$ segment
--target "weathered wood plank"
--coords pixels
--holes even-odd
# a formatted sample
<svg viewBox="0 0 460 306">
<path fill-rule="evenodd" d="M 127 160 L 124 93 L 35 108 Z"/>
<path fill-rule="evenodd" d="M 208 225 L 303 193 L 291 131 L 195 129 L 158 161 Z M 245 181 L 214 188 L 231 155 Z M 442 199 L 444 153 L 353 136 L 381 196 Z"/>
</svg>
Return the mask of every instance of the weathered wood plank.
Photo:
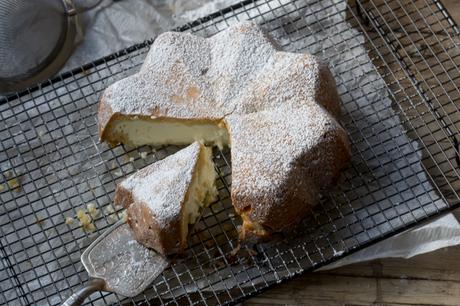
<svg viewBox="0 0 460 306">
<path fill-rule="evenodd" d="M 395 278 L 401 277 L 410 279 L 413 278 L 418 279 L 433 280 L 460 281 L 460 266 L 459 262 L 460 254 L 460 247 L 453 247 L 439 250 L 435 252 L 422 255 L 412 258 L 408 260 L 392 258 L 361 264 L 356 264 L 325 272 L 324 273 L 348 276 L 367 276 Z"/>
<path fill-rule="evenodd" d="M 274 288 L 265 293 L 246 302 L 245 305 L 255 305 L 259 304 L 270 305 L 382 305 L 460 305 L 460 282 L 454 281 L 444 281 L 424 280 L 401 278 L 345 276 L 318 273 L 311 273 L 288 283 Z"/>
</svg>

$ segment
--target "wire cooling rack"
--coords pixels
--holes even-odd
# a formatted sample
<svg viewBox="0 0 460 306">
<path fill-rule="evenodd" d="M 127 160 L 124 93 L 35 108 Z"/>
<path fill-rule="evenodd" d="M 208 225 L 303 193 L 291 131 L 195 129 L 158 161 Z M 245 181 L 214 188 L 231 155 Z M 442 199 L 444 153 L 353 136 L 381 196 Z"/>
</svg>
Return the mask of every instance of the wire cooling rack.
<svg viewBox="0 0 460 306">
<path fill-rule="evenodd" d="M 460 126 L 460 89 L 454 84 L 459 83 L 459 30 L 440 3 L 432 0 L 367 1 L 261 0 L 243 2 L 182 27 L 178 31 L 188 31 L 204 36 L 210 36 L 241 20 L 254 19 L 275 36 L 285 50 L 314 53 L 328 62 L 336 79 L 343 106 L 342 124 L 348 130 L 353 152 L 352 162 L 333 191 L 324 192 L 322 201 L 296 232 L 282 240 L 259 245 L 253 250 L 244 247 L 237 257 L 230 254 L 237 245 L 237 228 L 240 222 L 234 215 L 229 195 L 231 175 L 228 151 L 216 151 L 214 157 L 218 173 L 219 200 L 209 208 L 192 232 L 189 248 L 183 258 L 178 259 L 140 296 L 130 299 L 107 293 L 92 294 L 89 304 L 216 304 L 235 303 L 305 271 L 312 270 L 458 206 L 459 200 L 459 157 L 458 138 Z M 112 148 L 98 142 L 96 116 L 97 102 L 102 90 L 112 83 L 137 71 L 152 41 L 132 47 L 60 76 L 41 85 L 5 98 L 0 105 L 0 251 L 0 303 L 14 305 L 46 304 L 57 305 L 89 279 L 78 259 L 93 239 L 121 216 L 109 209 L 116 184 L 125 176 L 180 149 L 172 146 L 154 149 L 146 146 L 136 149 L 120 146 Z M 95 232 L 85 232 L 76 224 L 65 224 L 65 217 L 72 216 L 92 202 L 100 212 L 94 218 Z"/>
</svg>

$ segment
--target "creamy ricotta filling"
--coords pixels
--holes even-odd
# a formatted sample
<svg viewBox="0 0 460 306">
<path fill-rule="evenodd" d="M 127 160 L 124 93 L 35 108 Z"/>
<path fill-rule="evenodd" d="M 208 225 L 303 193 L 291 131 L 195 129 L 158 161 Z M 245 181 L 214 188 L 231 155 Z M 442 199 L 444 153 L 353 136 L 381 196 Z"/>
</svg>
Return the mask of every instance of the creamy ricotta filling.
<svg viewBox="0 0 460 306">
<path fill-rule="evenodd" d="M 135 146 L 148 145 L 158 146 L 165 145 L 184 145 L 189 144 L 195 141 L 200 141 L 206 144 L 215 145 L 221 148 L 229 144 L 229 138 L 227 130 L 223 125 L 213 121 L 175 120 L 170 119 L 165 120 L 142 118 L 133 119 L 115 119 L 110 125 L 109 130 L 109 140 L 118 140 L 124 143 Z"/>
<path fill-rule="evenodd" d="M 184 204 L 182 214 L 182 229 L 183 233 L 182 237 L 187 237 L 188 231 L 188 226 L 197 222 L 201 215 L 202 210 L 215 200 L 217 196 L 217 190 L 215 184 L 217 175 L 214 168 L 214 164 L 212 160 L 212 148 L 206 148 L 201 152 L 200 157 L 191 182 Z"/>
</svg>

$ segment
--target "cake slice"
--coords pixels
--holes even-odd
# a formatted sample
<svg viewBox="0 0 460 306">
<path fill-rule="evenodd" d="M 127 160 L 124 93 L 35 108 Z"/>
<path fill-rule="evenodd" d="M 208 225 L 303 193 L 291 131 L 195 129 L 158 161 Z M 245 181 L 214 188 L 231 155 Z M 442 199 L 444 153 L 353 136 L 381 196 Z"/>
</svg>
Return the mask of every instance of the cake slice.
<svg viewBox="0 0 460 306">
<path fill-rule="evenodd" d="M 120 205 L 127 208 L 128 222 L 133 231 L 136 240 L 147 247 L 151 248 L 164 255 L 176 253 L 183 251 L 187 247 L 188 226 L 195 223 L 199 218 L 204 207 L 215 201 L 217 194 L 215 183 L 216 175 L 213 162 L 211 149 L 198 142 L 194 143 L 182 150 L 144 168 L 122 181 L 117 187 L 114 200 L 115 204 Z"/>
</svg>

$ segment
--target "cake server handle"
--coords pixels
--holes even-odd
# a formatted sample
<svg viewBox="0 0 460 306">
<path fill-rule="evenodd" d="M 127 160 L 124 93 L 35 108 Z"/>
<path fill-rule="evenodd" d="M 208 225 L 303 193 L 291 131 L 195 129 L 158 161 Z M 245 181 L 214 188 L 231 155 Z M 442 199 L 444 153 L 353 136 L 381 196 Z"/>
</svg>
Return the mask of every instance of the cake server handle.
<svg viewBox="0 0 460 306">
<path fill-rule="evenodd" d="M 76 306 L 81 305 L 88 296 L 94 292 L 103 290 L 105 287 L 105 281 L 102 279 L 96 278 L 92 278 L 88 284 L 87 285 L 71 295 L 62 305 L 63 306 Z"/>
</svg>

